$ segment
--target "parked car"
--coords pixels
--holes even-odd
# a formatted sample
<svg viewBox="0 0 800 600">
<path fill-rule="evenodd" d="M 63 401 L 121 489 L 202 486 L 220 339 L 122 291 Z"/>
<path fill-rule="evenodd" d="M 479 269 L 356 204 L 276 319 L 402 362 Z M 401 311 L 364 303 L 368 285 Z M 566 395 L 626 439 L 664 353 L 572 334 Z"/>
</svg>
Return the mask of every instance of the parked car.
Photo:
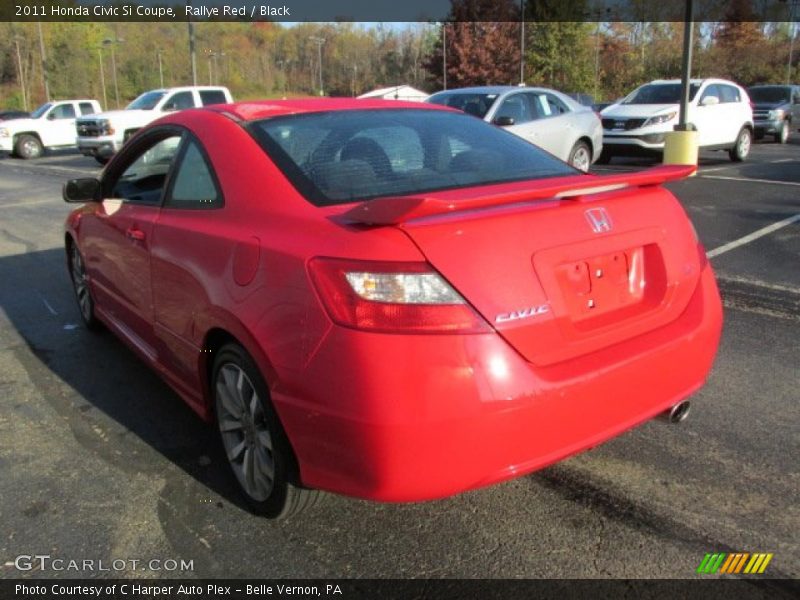
<svg viewBox="0 0 800 600">
<path fill-rule="evenodd" d="M 681 85 L 680 80 L 657 80 L 639 87 L 621 101 L 604 109 L 601 114 L 604 131 L 604 151 L 600 161 L 606 162 L 616 155 L 659 154 L 663 151 L 665 134 L 673 131 L 678 119 Z M 753 133 L 753 116 L 747 92 L 735 83 L 719 79 L 695 79 L 690 81 L 688 113 L 687 121 L 697 128 L 700 148 L 712 150 L 727 150 L 732 161 L 744 161 L 749 154 Z"/>
<path fill-rule="evenodd" d="M 598 117 L 591 109 L 582 105 L 564 94 L 548 88 L 508 86 L 474 87 L 443 91 L 430 96 L 426 102 L 452 107 L 504 128 L 522 138 L 539 146 L 562 160 L 583 171 L 587 171 L 593 162 L 599 157 L 602 150 L 602 128 Z"/>
<path fill-rule="evenodd" d="M 1 121 L 0 126 L 0 152 L 7 152 L 24 159 L 40 157 L 45 149 L 69 148 L 75 146 L 75 120 L 77 115 L 88 115 L 102 111 L 99 101 L 88 99 L 79 99 L 48 102 L 42 105 L 32 112 L 29 117 Z"/>
<path fill-rule="evenodd" d="M 27 118 L 30 116 L 30 113 L 24 111 L 14 110 L 2 110 L 0 113 L 0 121 L 10 120 L 14 119 Z"/>
<path fill-rule="evenodd" d="M 662 413 L 677 421 L 687 414 L 686 398 L 703 384 L 713 361 L 721 332 L 721 304 L 709 261 L 681 205 L 661 183 L 691 174 L 693 166 L 661 166 L 647 171 L 600 176 L 583 174 L 528 142 L 469 116 L 434 105 L 382 100 L 318 99 L 245 103 L 171 114 L 141 131 L 109 163 L 99 179 L 71 180 L 64 188 L 65 201 L 83 203 L 66 219 L 66 262 L 84 323 L 91 328 L 103 323 L 161 375 L 198 414 L 216 424 L 233 473 L 253 511 L 273 516 L 287 515 L 313 502 L 316 489 L 381 501 L 415 501 L 438 498 L 517 477 L 598 444 Z"/>
<path fill-rule="evenodd" d="M 82 154 L 95 157 L 98 162 L 105 164 L 113 154 L 117 152 L 127 140 L 141 128 L 167 113 L 192 108 L 233 102 L 233 98 L 227 88 L 211 86 L 189 86 L 154 90 L 141 94 L 123 110 L 110 111 L 94 115 L 90 118 L 78 119 L 76 124 L 77 132 L 77 146 Z"/>
<path fill-rule="evenodd" d="M 782 144 L 787 142 L 791 129 L 800 126 L 800 86 L 794 85 L 760 85 L 747 88 L 748 94 L 754 106 L 753 113 L 756 139 L 759 139 L 770 133 L 776 142 Z"/>
</svg>

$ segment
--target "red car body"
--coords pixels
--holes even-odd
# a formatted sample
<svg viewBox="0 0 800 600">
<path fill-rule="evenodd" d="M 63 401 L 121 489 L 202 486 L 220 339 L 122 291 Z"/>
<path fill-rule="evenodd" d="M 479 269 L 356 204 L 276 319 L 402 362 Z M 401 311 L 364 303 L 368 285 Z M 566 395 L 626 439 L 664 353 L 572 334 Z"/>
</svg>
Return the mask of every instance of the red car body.
<svg viewBox="0 0 800 600">
<path fill-rule="evenodd" d="M 209 373 L 216 347 L 233 338 L 252 356 L 269 387 L 270 397 L 294 452 L 303 485 L 352 496 L 383 501 L 414 501 L 438 498 L 523 475 L 598 444 L 664 412 L 696 391 L 705 381 L 717 349 L 722 321 L 721 304 L 711 267 L 679 202 L 659 183 L 689 174 L 692 168 L 664 167 L 641 173 L 599 177 L 580 174 L 444 190 L 417 195 L 316 206 L 309 202 L 243 126 L 250 121 L 325 111 L 376 110 L 442 111 L 439 107 L 375 101 L 319 100 L 240 104 L 179 112 L 149 127 L 185 127 L 204 148 L 226 202 L 214 213 L 104 201 L 89 203 L 71 213 L 66 222 L 67 243 L 81 248 L 98 318 L 127 343 L 164 378 L 201 417 L 213 419 Z M 441 330 L 433 312 L 408 330 L 342 324 L 384 307 L 366 304 L 345 315 L 349 299 L 336 296 L 336 277 L 353 261 L 380 269 L 401 263 L 408 269 L 433 269 L 467 301 L 453 320 L 463 318 L 462 331 Z M 125 150 L 106 169 L 124 159 Z"/>
</svg>

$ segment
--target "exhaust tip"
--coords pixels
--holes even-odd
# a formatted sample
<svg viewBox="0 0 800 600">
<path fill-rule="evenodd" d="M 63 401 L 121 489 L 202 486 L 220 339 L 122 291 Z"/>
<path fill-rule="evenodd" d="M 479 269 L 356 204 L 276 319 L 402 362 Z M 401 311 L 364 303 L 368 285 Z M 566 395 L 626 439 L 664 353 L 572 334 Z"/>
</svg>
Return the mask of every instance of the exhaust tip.
<svg viewBox="0 0 800 600">
<path fill-rule="evenodd" d="M 662 414 L 662 419 L 672 424 L 676 424 L 682 422 L 688 417 L 691 407 L 690 401 L 684 401 L 675 405 L 666 412 Z"/>
</svg>

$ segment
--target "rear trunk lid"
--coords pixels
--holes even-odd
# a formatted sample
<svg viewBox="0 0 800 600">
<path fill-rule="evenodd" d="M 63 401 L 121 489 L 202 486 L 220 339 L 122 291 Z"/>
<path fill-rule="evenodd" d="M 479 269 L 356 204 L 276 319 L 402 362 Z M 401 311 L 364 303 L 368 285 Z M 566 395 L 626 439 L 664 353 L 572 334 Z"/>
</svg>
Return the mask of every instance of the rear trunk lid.
<svg viewBox="0 0 800 600">
<path fill-rule="evenodd" d="M 343 215 L 349 221 L 397 226 L 405 232 L 430 262 L 522 356 L 536 365 L 549 365 L 605 348 L 662 326 L 679 317 L 695 289 L 704 260 L 690 224 L 679 202 L 658 184 L 690 174 L 694 167 L 662 167 L 639 173 L 599 177 L 580 176 L 436 193 L 422 198 L 396 198 L 365 202 Z"/>
</svg>

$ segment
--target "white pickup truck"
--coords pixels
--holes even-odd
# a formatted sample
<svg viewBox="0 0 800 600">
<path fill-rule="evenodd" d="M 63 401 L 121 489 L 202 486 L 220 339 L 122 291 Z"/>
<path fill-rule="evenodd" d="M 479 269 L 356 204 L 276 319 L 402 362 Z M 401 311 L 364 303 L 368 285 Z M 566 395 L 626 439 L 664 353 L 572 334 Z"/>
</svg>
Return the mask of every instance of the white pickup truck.
<svg viewBox="0 0 800 600">
<path fill-rule="evenodd" d="M 76 145 L 75 134 L 76 116 L 100 113 L 102 109 L 98 100 L 82 99 L 47 102 L 31 113 L 29 118 L 13 119 L 0 123 L 0 152 L 13 154 L 21 158 L 28 159 L 41 156 L 45 149 L 74 147 Z"/>
<path fill-rule="evenodd" d="M 98 162 L 105 164 L 135 132 L 167 113 L 192 108 L 234 102 L 228 88 L 212 86 L 188 86 L 153 90 L 143 93 L 123 110 L 110 111 L 78 119 L 76 123 L 78 149 L 83 155 L 95 157 Z"/>
</svg>

